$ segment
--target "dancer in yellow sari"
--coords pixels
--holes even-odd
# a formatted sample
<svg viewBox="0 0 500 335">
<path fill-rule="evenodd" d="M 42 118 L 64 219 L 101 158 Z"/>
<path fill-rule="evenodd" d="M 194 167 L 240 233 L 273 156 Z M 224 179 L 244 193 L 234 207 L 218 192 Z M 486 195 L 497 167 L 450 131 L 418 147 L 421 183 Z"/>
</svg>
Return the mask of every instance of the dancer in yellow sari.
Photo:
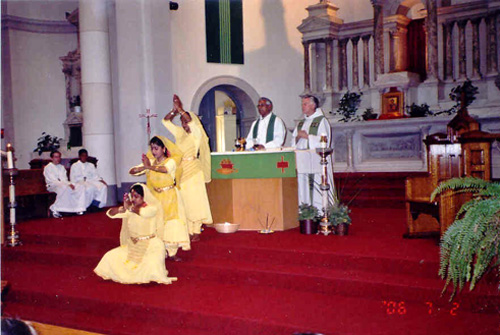
<svg viewBox="0 0 500 335">
<path fill-rule="evenodd" d="M 189 232 L 192 237 L 191 241 L 195 241 L 199 240 L 202 224 L 209 224 L 213 223 L 210 207 L 205 184 L 211 181 L 210 151 L 208 143 L 208 138 L 198 117 L 194 114 L 183 110 L 182 103 L 177 95 L 173 97 L 174 109 L 166 115 L 163 121 L 164 126 L 175 136 L 176 144 L 183 153 L 181 167 L 183 170 L 180 182 L 180 191 L 186 211 Z M 181 119 L 182 127 L 172 124 L 172 120 L 177 114 L 181 114 Z"/>
<path fill-rule="evenodd" d="M 111 218 L 123 218 L 120 236 L 120 246 L 107 252 L 93 271 L 104 279 L 126 284 L 139 284 L 153 282 L 168 284 L 178 279 L 173 277 L 168 277 L 168 273 L 165 267 L 165 250 L 163 241 L 159 238 L 163 233 L 163 213 L 160 202 L 154 197 L 144 184 L 133 184 L 129 194 L 124 195 L 124 206 L 108 210 L 107 215 Z"/>
<path fill-rule="evenodd" d="M 176 256 L 178 248 L 185 250 L 190 250 L 190 242 L 183 204 L 176 186 L 176 180 L 178 180 L 181 172 L 177 167 L 181 160 L 182 154 L 176 146 L 176 145 L 163 136 L 154 136 L 150 142 L 150 149 L 146 155 L 143 155 L 141 164 L 130 169 L 129 173 L 133 175 L 139 175 L 146 174 L 148 188 L 152 193 L 161 203 L 163 209 L 165 226 L 163 236 L 160 236 L 164 242 L 169 258 L 177 261 L 181 259 Z"/>
</svg>

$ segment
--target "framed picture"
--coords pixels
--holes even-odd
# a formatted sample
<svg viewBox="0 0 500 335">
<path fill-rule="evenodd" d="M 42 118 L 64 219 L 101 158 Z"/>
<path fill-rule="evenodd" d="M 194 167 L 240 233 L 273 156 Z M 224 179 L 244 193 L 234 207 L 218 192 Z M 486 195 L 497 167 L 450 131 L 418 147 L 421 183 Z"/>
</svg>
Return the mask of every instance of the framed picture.
<svg viewBox="0 0 500 335">
<path fill-rule="evenodd" d="M 382 112 L 380 117 L 381 119 L 396 118 L 400 118 L 404 117 L 404 99 L 403 92 L 398 91 L 393 89 L 387 93 L 382 94 Z"/>
</svg>

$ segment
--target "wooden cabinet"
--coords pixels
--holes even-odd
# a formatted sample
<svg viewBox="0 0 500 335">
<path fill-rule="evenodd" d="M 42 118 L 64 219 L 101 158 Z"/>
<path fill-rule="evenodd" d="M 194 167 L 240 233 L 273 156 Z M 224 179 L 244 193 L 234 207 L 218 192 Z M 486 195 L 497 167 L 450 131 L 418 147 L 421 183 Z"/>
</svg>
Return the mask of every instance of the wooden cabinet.
<svg viewBox="0 0 500 335">
<path fill-rule="evenodd" d="M 439 134 L 429 135 L 424 141 L 427 147 L 428 173 L 423 175 L 414 176 L 406 178 L 406 203 L 408 235 L 413 236 L 436 234 L 443 234 L 454 221 L 457 213 L 463 204 L 471 198 L 470 194 L 464 193 L 457 194 L 452 192 L 444 192 L 433 202 L 429 201 L 432 192 L 441 182 L 453 178 L 471 176 L 487 180 L 491 179 L 491 142 L 500 139 L 500 134 L 491 134 L 480 131 L 478 123 L 467 114 L 465 110 L 460 112 L 448 125 L 448 134 Z"/>
</svg>

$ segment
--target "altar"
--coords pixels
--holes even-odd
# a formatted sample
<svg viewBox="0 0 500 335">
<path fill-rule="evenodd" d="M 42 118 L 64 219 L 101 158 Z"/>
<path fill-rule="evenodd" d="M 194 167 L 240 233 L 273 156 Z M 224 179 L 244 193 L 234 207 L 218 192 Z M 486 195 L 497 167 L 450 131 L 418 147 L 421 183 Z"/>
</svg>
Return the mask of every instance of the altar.
<svg viewBox="0 0 500 335">
<path fill-rule="evenodd" d="M 267 221 L 272 230 L 284 230 L 293 228 L 298 226 L 297 215 L 298 207 L 295 151 L 288 149 L 278 150 L 257 152 L 235 152 L 213 153 L 211 157 L 212 181 L 207 185 L 207 189 L 214 223 L 230 222 L 240 224 L 240 230 L 262 230 L 266 225 Z"/>
</svg>

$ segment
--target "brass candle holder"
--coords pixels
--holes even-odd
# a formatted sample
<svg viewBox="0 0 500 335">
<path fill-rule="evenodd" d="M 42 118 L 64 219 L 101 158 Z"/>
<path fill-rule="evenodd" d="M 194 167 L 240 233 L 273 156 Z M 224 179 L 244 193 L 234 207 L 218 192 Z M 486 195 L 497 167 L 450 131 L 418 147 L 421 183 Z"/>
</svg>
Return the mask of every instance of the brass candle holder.
<svg viewBox="0 0 500 335">
<path fill-rule="evenodd" d="M 332 225 L 328 218 L 328 203 L 329 205 L 328 196 L 328 191 L 330 190 L 330 186 L 328 182 L 328 167 L 327 169 L 328 162 L 327 158 L 333 153 L 333 149 L 326 146 L 326 135 L 324 139 L 322 135 L 321 147 L 316 149 L 316 153 L 321 157 L 320 163 L 322 167 L 322 172 L 321 183 L 319 187 L 321 191 L 322 195 L 322 204 L 323 216 L 320 221 L 317 234 L 323 234 L 326 236 L 331 233 L 332 229 Z"/>
</svg>

